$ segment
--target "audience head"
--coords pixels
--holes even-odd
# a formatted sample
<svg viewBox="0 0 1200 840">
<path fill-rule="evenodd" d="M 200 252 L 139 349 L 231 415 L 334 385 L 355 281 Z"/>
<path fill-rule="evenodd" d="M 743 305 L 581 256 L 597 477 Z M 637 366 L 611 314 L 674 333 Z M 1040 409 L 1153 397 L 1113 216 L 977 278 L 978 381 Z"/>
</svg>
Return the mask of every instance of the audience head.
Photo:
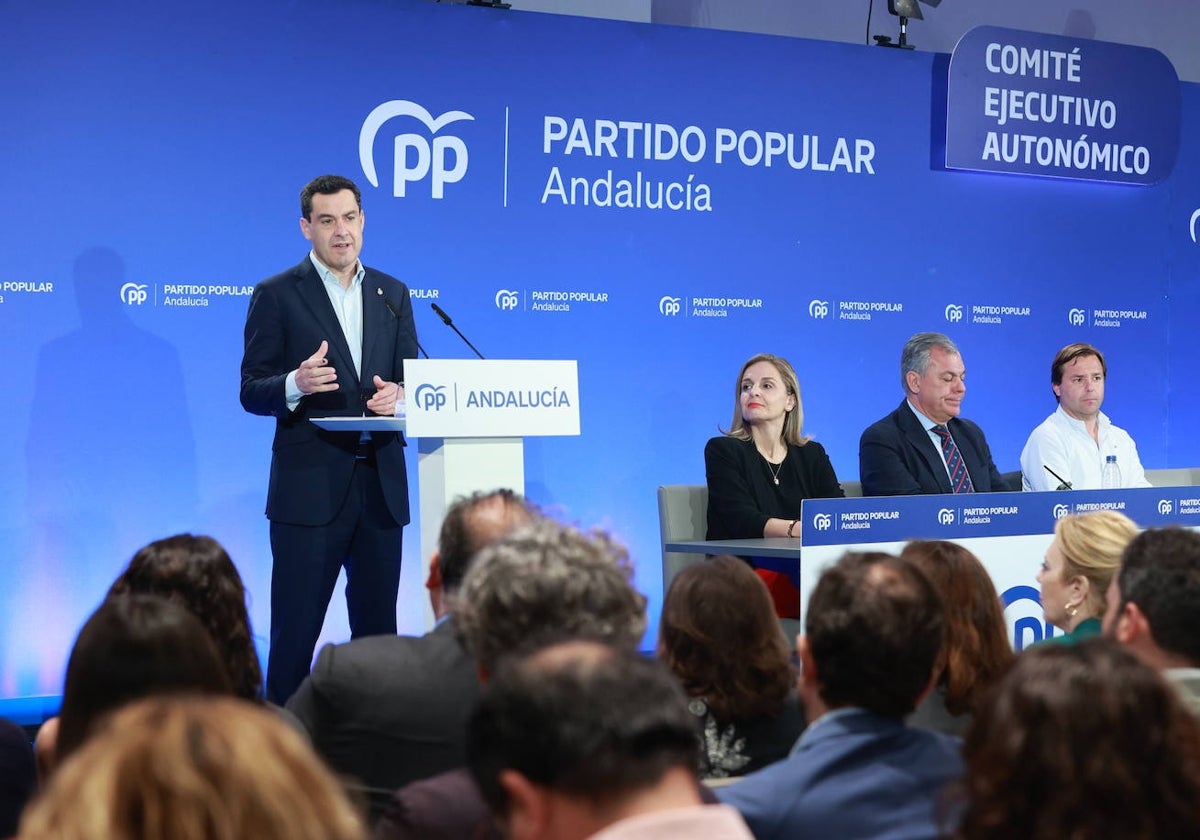
<svg viewBox="0 0 1200 840">
<path fill-rule="evenodd" d="M 34 756 L 29 737 L 23 728 L 6 719 L 0 718 L 0 837 L 8 838 L 16 835 L 19 818 L 27 803 L 34 794 L 37 782 Z"/>
<path fill-rule="evenodd" d="M 922 332 L 911 337 L 903 347 L 900 367 L 903 389 L 913 405 L 935 423 L 944 424 L 959 414 L 965 390 L 965 370 L 961 354 L 952 340 L 942 333 Z"/>
<path fill-rule="evenodd" d="M 447 510 L 439 533 L 437 558 L 441 584 L 448 595 L 458 590 L 472 560 L 481 549 L 496 542 L 510 532 L 531 522 L 541 515 L 532 504 L 508 488 L 488 492 L 478 492 L 458 500 Z"/>
<path fill-rule="evenodd" d="M 982 702 L 965 739 L 965 812 L 957 837 L 974 840 L 1078 838 L 1179 838 L 1200 836 L 1200 726 L 1156 672 L 1107 639 L 1094 638 L 1075 645 L 1042 645 L 1025 650 L 1016 660 L 1015 665 Z"/>
<path fill-rule="evenodd" d="M 771 354 L 763 353 L 754 356 L 744 363 L 735 381 L 735 397 L 732 420 L 728 435 L 744 440 L 750 440 L 750 427 L 754 421 L 754 414 L 784 412 L 782 439 L 788 444 L 801 445 L 807 441 L 802 432 L 804 415 L 798 378 L 794 368 L 785 358 Z M 761 390 L 758 399 L 771 403 L 760 408 L 750 408 L 747 404 L 750 391 L 756 383 Z"/>
<path fill-rule="evenodd" d="M 772 601 L 764 583 L 744 561 L 727 555 L 683 569 L 672 581 L 664 600 L 659 631 L 659 654 L 690 696 L 703 698 L 713 716 L 720 721 L 779 714 L 794 682 L 789 650 L 776 617 Z"/>
<path fill-rule="evenodd" d="M 455 621 L 464 642 L 484 673 L 490 673 L 503 654 L 527 645 L 540 638 L 585 637 L 634 650 L 646 629 L 645 598 L 631 586 L 632 568 L 626 550 L 601 532 L 586 535 L 571 527 L 543 519 L 519 529 L 481 551 L 466 574 L 454 605 Z"/>
<path fill-rule="evenodd" d="M 153 542 L 138 551 L 110 589 L 109 597 L 134 594 L 157 595 L 180 603 L 205 625 L 225 663 L 235 694 L 247 699 L 261 698 L 263 679 L 246 605 L 246 591 L 236 567 L 223 547 L 211 537 L 181 534 Z"/>
<path fill-rule="evenodd" d="M 993 683 L 1011 663 L 1013 657 L 1000 600 L 990 576 L 982 564 L 970 551 L 950 541 L 912 541 L 904 547 L 900 557 L 910 561 L 925 574 L 940 596 L 945 624 L 945 638 L 941 658 L 942 665 L 939 683 L 944 689 L 946 709 L 954 716 L 972 712 L 983 690 Z"/>
<path fill-rule="evenodd" d="M 681 688 L 661 664 L 632 652 L 593 642 L 571 641 L 557 644 L 523 658 L 509 658 L 500 665 L 470 722 L 468 752 L 470 769 L 491 809 L 503 818 L 512 840 L 536 837 L 585 837 L 625 815 L 629 802 L 636 799 L 641 810 L 656 810 L 645 801 L 666 787 L 689 796 L 694 804 L 700 804 L 695 778 L 698 746 L 693 720 Z"/>
<path fill-rule="evenodd" d="M 1139 532 L 1135 523 L 1124 515 L 1115 511 L 1105 511 L 1064 517 L 1055 523 L 1055 537 L 1047 551 L 1037 577 L 1041 590 L 1041 599 L 1046 620 L 1069 633 L 1085 620 L 1101 618 L 1105 614 L 1106 595 L 1111 579 L 1119 566 L 1124 549 Z"/>
<path fill-rule="evenodd" d="M 1180 526 L 1146 530 L 1134 538 L 1126 548 L 1120 570 L 1112 579 L 1108 591 L 1105 630 L 1155 668 L 1200 667 L 1200 534 Z"/>
<path fill-rule="evenodd" d="M 82 627 L 69 658 L 64 685 L 59 728 L 54 759 L 57 767 L 85 741 L 101 716 L 133 700 L 150 695 L 172 693 L 201 693 L 224 694 L 232 692 L 226 670 L 209 633 L 186 608 L 157 596 L 135 595 L 114 597 L 105 601 Z"/>
<path fill-rule="evenodd" d="M 809 600 L 804 633 L 799 642 L 802 693 L 812 721 L 824 710 L 853 705 L 887 717 L 902 717 L 912 712 L 924 691 L 931 686 L 943 639 L 944 627 L 941 602 L 931 582 L 909 561 L 881 553 L 848 553 L 821 574 Z"/>
<path fill-rule="evenodd" d="M 297 733 L 270 711 L 236 698 L 159 698 L 133 703 L 112 716 L 59 771 L 22 821 L 20 840 L 92 840 L 99 837 L 132 840 L 362 840 L 367 836 L 359 817 L 337 781 Z"/>
</svg>

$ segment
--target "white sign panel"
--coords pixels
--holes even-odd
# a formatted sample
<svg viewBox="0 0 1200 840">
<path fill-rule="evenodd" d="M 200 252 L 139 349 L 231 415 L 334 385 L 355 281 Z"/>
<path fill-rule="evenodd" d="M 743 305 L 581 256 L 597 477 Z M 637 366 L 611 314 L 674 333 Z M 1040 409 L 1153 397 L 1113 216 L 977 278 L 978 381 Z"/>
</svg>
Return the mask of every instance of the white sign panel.
<svg viewBox="0 0 1200 840">
<path fill-rule="evenodd" d="M 580 435 L 578 376 L 576 361 L 427 359 L 405 361 L 405 382 L 408 434 L 413 437 L 469 437 L 476 438 Z"/>
</svg>

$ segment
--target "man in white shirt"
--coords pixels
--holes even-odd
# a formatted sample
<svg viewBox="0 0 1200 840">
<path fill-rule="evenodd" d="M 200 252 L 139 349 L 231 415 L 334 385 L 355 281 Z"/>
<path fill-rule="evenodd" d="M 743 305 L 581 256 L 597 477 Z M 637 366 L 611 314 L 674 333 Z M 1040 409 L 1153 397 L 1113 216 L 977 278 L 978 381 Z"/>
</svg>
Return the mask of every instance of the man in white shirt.
<svg viewBox="0 0 1200 840">
<path fill-rule="evenodd" d="M 1104 396 L 1107 369 L 1103 354 L 1096 348 L 1086 343 L 1073 343 L 1060 350 L 1052 363 L 1051 374 L 1052 389 L 1059 404 L 1058 409 L 1032 432 L 1021 455 L 1024 490 L 1099 489 L 1106 456 L 1115 455 L 1123 487 L 1149 487 L 1134 441 L 1127 432 L 1113 424 L 1100 409 Z"/>
</svg>

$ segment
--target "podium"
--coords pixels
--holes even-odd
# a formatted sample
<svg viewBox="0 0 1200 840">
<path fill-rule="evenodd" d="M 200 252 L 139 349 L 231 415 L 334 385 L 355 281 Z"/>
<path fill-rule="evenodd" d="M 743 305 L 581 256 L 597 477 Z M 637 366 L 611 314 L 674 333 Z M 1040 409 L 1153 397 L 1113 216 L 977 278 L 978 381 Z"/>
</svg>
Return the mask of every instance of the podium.
<svg viewBox="0 0 1200 840">
<path fill-rule="evenodd" d="M 475 492 L 506 488 L 524 494 L 524 438 L 547 436 L 578 436 L 580 432 L 577 361 L 546 360 L 414 359 L 405 361 L 406 421 L 408 436 L 417 440 L 420 530 L 423 567 L 436 546 L 446 509 L 459 497 Z"/>
</svg>

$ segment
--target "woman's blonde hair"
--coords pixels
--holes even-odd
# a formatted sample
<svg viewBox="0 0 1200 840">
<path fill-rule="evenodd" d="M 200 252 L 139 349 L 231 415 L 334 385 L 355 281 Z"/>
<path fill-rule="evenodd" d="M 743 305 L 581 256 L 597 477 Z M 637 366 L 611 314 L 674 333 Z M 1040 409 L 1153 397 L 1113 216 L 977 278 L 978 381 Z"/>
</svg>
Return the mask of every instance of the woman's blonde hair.
<svg viewBox="0 0 1200 840">
<path fill-rule="evenodd" d="M 1055 522 L 1055 535 L 1064 560 L 1063 581 L 1067 582 L 1076 577 L 1083 577 L 1089 582 L 1089 591 L 1082 608 L 1083 613 L 1090 618 L 1104 615 L 1106 604 L 1106 594 L 1111 579 L 1119 568 L 1124 550 L 1139 532 L 1137 525 L 1125 515 L 1109 509 L 1091 513 L 1068 516 Z"/>
<path fill-rule="evenodd" d="M 742 440 L 749 440 L 751 436 L 742 414 L 740 398 L 742 380 L 748 368 L 760 362 L 766 362 L 775 367 L 779 374 L 787 393 L 795 397 L 796 406 L 786 414 L 781 438 L 789 445 L 803 446 L 811 439 L 802 434 L 804 414 L 798 378 L 793 367 L 785 358 L 771 354 L 761 353 L 752 357 L 743 364 L 735 380 L 733 415 L 729 430 L 723 433 L 729 436 Z"/>
<path fill-rule="evenodd" d="M 26 810 L 19 835 L 22 840 L 93 840 L 100 837 L 139 840 L 365 840 L 365 827 L 342 787 L 302 738 L 272 712 L 237 698 L 161 697 L 135 702 L 114 713 L 56 773 L 42 795 Z"/>
</svg>

